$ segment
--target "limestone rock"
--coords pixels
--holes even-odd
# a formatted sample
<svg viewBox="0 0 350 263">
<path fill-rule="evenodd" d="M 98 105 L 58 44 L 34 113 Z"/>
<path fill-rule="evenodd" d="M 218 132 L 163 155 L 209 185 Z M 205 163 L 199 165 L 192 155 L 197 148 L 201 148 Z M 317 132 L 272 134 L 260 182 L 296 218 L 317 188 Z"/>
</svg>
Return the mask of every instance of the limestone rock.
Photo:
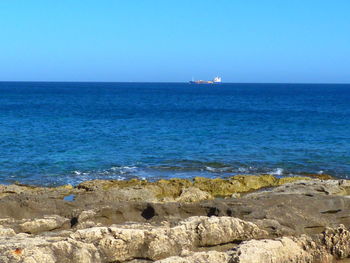
<svg viewBox="0 0 350 263">
<path fill-rule="evenodd" d="M 40 188 L 18 185 L 9 187 L 0 185 L 0 263 L 10 263 L 67 263 L 106 263 L 110 262 L 143 263 L 157 261 L 163 263 L 173 262 L 196 263 L 206 262 L 227 263 L 250 262 L 332 263 L 350 256 L 350 180 L 301 180 L 297 177 L 279 178 L 269 175 L 261 176 L 236 176 L 226 179 L 217 179 L 197 178 L 193 181 L 180 179 L 164 180 L 149 182 L 140 180 L 122 181 L 98 181 L 82 183 L 80 189 L 67 186 L 54 188 Z M 65 202 L 62 195 L 67 193 L 74 193 L 76 197 L 73 202 Z M 213 196 L 225 197 L 210 200 Z M 259 192 L 249 193 L 258 188 Z M 167 199 L 172 203 L 163 203 Z"/>
<path fill-rule="evenodd" d="M 68 240 L 64 240 L 53 243 L 49 248 L 52 252 L 52 254 L 56 256 L 56 262 L 62 263 L 66 262 L 77 263 L 97 263 L 102 262 L 99 252 L 93 244 L 88 244 L 73 240 L 69 239 Z"/>
<path fill-rule="evenodd" d="M 346 258 L 350 256 L 350 234 L 349 230 L 344 227 L 344 225 L 340 225 L 339 227 L 334 229 L 328 227 L 321 237 L 321 244 L 323 244 L 328 252 L 333 255 L 338 259 L 342 259 Z"/>
<path fill-rule="evenodd" d="M 45 238 L 19 237 L 9 242 L 4 242 L 0 239 L 0 262 L 5 263 L 15 263 L 19 262 L 32 263 L 64 263 L 68 262 L 75 263 L 97 263 L 102 262 L 98 252 L 92 244 L 86 244 L 69 239 L 55 238 Z"/>
<path fill-rule="evenodd" d="M 183 189 L 180 195 L 176 200 L 178 202 L 197 202 L 199 201 L 213 199 L 213 197 L 207 192 L 205 192 L 195 187 L 191 187 Z"/>
<path fill-rule="evenodd" d="M 74 239 L 86 243 L 94 243 L 107 261 L 122 261 L 131 260 L 135 258 L 148 258 L 154 260 L 160 259 L 181 254 L 183 250 L 192 250 L 196 247 L 216 245 L 251 238 L 259 238 L 268 235 L 266 231 L 260 229 L 252 223 L 235 218 L 227 217 L 191 217 L 170 228 L 165 226 L 155 227 L 148 229 L 141 229 L 114 227 L 92 228 L 78 231 L 70 236 Z"/>
<path fill-rule="evenodd" d="M 96 212 L 93 210 L 84 210 L 86 211 L 82 211 L 79 215 L 78 218 L 78 222 L 81 222 L 86 221 L 95 217 L 96 216 Z"/>
<path fill-rule="evenodd" d="M 264 263 L 268 262 L 273 263 L 299 263 L 314 262 L 312 254 L 305 250 L 296 242 L 292 238 L 286 237 L 273 240 L 253 240 L 247 241 L 242 243 L 238 248 L 234 249 L 234 253 L 232 257 L 231 263 Z"/>
<path fill-rule="evenodd" d="M 342 196 L 350 194 L 350 182 L 347 180 L 300 180 L 300 181 L 284 184 L 280 186 L 273 189 L 268 190 L 269 194 L 290 194 L 311 195 L 338 195 Z M 260 192 L 250 193 L 245 196 L 250 198 L 254 197 L 258 197 L 264 194 L 264 190 Z"/>
<path fill-rule="evenodd" d="M 112 192 L 111 194 L 115 199 L 125 201 L 136 201 L 153 202 L 157 202 L 158 200 L 153 192 L 148 189 L 147 189 L 140 187 L 130 187 L 128 188 L 124 188 L 117 191 Z"/>
<path fill-rule="evenodd" d="M 161 260 L 156 261 L 153 263 L 214 263 L 212 262 L 219 263 L 229 263 L 230 258 L 228 254 L 223 252 L 211 251 L 207 252 L 198 252 L 186 257 L 171 257 Z"/>
<path fill-rule="evenodd" d="M 228 217 L 194 217 L 182 222 L 182 224 L 188 224 L 186 227 L 191 229 L 197 232 L 199 241 L 199 246 L 212 246 L 232 242 L 238 240 L 246 240 L 254 238 L 261 238 L 268 235 L 267 231 L 262 230 L 256 225 L 250 222 L 244 221 L 240 219 L 236 218 Z"/>
<path fill-rule="evenodd" d="M 10 237 L 0 236 L 0 263 L 17 263 L 21 262 L 32 263 L 92 263 L 125 262 L 130 261 L 136 263 L 154 261 L 158 263 L 200 263 L 204 262 L 227 263 L 305 263 L 331 263 L 335 260 L 350 257 L 350 231 L 343 226 L 332 229 L 328 229 L 323 233 L 314 237 L 303 235 L 296 237 L 284 237 L 273 239 L 259 239 L 268 234 L 252 223 L 235 218 L 227 217 L 192 217 L 178 223 L 174 227 L 169 224 L 164 224 L 159 226 L 138 223 L 134 224 L 115 225 L 110 227 L 95 227 L 82 230 L 57 232 L 53 235 L 42 234 L 35 236 L 22 233 Z M 213 246 L 242 240 L 246 240 L 230 251 L 220 252 L 214 250 Z M 92 211 L 88 211 L 80 217 L 89 219 L 89 215 L 93 215 Z M 196 252 L 200 249 L 205 249 L 210 251 Z"/>
<path fill-rule="evenodd" d="M 65 218 L 56 215 L 54 216 L 47 216 L 43 218 L 39 219 L 36 219 L 29 221 L 20 224 L 20 228 L 22 232 L 34 234 L 46 231 L 57 229 L 61 227 L 65 224 L 69 224 L 69 220 Z"/>
<path fill-rule="evenodd" d="M 0 237 L 8 237 L 15 236 L 16 234 L 14 230 L 10 228 L 5 228 L 0 225 Z"/>
<path fill-rule="evenodd" d="M 51 263 L 55 262 L 53 258 L 49 256 L 50 253 L 46 251 L 41 249 L 42 246 L 49 245 L 49 242 L 43 238 L 39 237 L 29 238 L 28 235 L 17 235 L 9 239 L 0 238 L 0 262 L 4 263 L 27 262 L 37 262 L 41 263 L 46 262 Z M 42 262 L 41 260 L 35 261 L 35 257 L 43 258 Z"/>
<path fill-rule="evenodd" d="M 119 189 L 127 187 L 131 187 L 144 185 L 148 183 L 147 181 L 143 180 L 132 179 L 127 181 L 121 180 L 99 180 L 95 179 L 97 180 L 86 181 L 81 183 L 76 187 L 79 189 L 83 189 L 87 191 L 103 191 L 111 189 Z"/>
</svg>

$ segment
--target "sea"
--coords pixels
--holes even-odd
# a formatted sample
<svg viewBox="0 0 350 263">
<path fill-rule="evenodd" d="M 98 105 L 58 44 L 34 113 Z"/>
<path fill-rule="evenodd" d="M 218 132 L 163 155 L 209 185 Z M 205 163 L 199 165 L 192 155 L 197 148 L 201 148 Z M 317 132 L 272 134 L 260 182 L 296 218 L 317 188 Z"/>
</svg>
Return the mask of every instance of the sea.
<svg viewBox="0 0 350 263">
<path fill-rule="evenodd" d="M 129 179 L 136 178 L 150 180 L 174 178 L 192 178 L 198 176 L 214 178 L 225 178 L 240 174 L 256 174 L 267 173 L 279 176 L 289 176 L 309 174 L 328 174 L 340 178 L 350 178 L 350 85 L 312 84 L 234 84 L 196 85 L 185 83 L 97 83 L 43 82 L 0 82 L 0 184 L 18 183 L 51 186 L 70 184 L 76 185 L 85 180 L 100 179 Z"/>
</svg>

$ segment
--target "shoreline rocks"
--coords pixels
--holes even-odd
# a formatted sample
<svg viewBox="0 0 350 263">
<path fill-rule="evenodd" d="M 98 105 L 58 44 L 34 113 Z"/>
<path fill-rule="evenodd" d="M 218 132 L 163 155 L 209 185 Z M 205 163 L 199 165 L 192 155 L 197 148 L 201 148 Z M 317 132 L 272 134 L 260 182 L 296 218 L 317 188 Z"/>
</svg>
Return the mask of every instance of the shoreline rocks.
<svg viewBox="0 0 350 263">
<path fill-rule="evenodd" d="M 135 263 L 156 262 L 160 263 L 177 262 L 217 262 L 234 263 L 257 262 L 335 262 L 350 256 L 350 180 L 323 180 L 306 177 L 292 177 L 278 178 L 271 175 L 239 176 L 226 179 L 196 178 L 192 180 L 175 179 L 150 182 L 137 180 L 123 181 L 87 181 L 75 187 L 65 186 L 50 188 L 19 185 L 0 186 L 0 262 L 8 263 L 17 262 L 37 263 L 46 262 L 68 262 L 72 263 L 89 262 L 130 262 Z M 66 195 L 74 195 L 74 201 L 63 200 Z"/>
</svg>

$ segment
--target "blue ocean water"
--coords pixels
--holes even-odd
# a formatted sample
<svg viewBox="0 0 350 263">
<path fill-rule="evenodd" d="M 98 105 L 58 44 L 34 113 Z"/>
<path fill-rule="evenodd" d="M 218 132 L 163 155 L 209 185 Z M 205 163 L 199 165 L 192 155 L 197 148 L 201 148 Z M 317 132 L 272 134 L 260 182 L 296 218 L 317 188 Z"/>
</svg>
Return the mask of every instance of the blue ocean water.
<svg viewBox="0 0 350 263">
<path fill-rule="evenodd" d="M 196 176 L 225 177 L 237 174 L 274 173 L 280 175 L 311 173 L 326 173 L 342 178 L 348 178 L 350 174 L 350 85 L 237 84 L 203 85 L 192 85 L 184 83 L 66 83 L 0 82 L 0 183 L 18 182 L 42 185 L 74 184 L 91 179 L 118 179 L 141 178 L 153 179 L 175 177 L 187 178 Z"/>
</svg>

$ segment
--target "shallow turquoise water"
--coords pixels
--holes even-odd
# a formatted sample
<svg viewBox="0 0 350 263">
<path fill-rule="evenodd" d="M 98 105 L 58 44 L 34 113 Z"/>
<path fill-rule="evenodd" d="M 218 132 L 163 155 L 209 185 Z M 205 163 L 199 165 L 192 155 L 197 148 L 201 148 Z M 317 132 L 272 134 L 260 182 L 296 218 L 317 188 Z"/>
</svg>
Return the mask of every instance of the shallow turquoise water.
<svg viewBox="0 0 350 263">
<path fill-rule="evenodd" d="M 70 183 L 75 184 L 83 180 L 98 178 L 148 178 L 191 177 L 196 176 L 225 177 L 240 173 L 252 173 L 271 172 L 276 174 L 329 173 L 346 179 L 350 174 L 350 85 L 235 84 L 226 84 L 210 86 L 170 83 L 12 83 L 1 82 L 0 87 L 0 183 L 7 183 L 15 181 L 34 184 L 51 185 Z"/>
</svg>

